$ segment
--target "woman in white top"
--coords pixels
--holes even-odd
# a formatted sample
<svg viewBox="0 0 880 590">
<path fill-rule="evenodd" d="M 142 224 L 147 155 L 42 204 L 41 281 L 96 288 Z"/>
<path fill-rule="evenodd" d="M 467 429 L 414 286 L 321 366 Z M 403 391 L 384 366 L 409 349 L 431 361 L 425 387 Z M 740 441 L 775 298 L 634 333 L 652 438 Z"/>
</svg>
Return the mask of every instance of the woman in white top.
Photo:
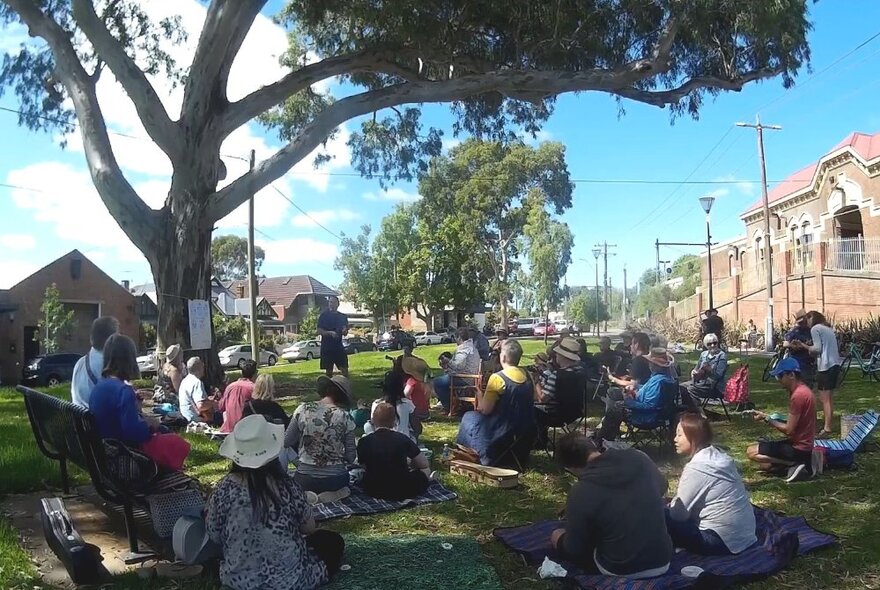
<svg viewBox="0 0 880 590">
<path fill-rule="evenodd" d="M 841 362 L 838 343 L 835 333 L 822 313 L 817 311 L 810 311 L 806 316 L 807 323 L 810 328 L 813 345 L 809 349 L 810 353 L 817 358 L 817 370 L 816 381 L 824 416 L 824 428 L 818 433 L 817 438 L 827 438 L 831 436 L 833 425 L 833 391 L 837 388 L 841 369 Z"/>
<path fill-rule="evenodd" d="M 712 431 L 708 419 L 696 413 L 683 413 L 680 418 L 674 441 L 678 454 L 690 458 L 680 477 L 677 492 L 667 509 L 667 528 L 674 545 L 702 555 L 725 555 L 741 553 L 756 542 L 756 523 L 753 508 L 741 477 L 732 459 L 725 453 L 712 445 Z"/>
<path fill-rule="evenodd" d="M 378 405 L 384 402 L 395 406 L 398 418 L 395 430 L 409 437 L 415 442 L 422 430 L 420 420 L 415 414 L 415 405 L 405 394 L 405 387 L 407 376 L 402 370 L 400 360 L 403 357 L 399 357 L 391 371 L 386 373 L 383 383 L 383 397 L 374 401 L 371 408 L 370 415 L 372 416 Z M 370 420 L 364 426 L 364 434 L 370 434 L 376 429 Z"/>
</svg>

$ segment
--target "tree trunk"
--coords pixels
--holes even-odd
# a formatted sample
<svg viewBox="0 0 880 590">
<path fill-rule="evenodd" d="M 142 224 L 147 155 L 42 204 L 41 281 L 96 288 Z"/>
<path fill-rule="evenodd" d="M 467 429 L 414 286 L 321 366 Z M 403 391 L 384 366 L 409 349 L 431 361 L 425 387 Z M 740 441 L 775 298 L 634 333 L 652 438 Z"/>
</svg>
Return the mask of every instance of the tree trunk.
<svg viewBox="0 0 880 590">
<path fill-rule="evenodd" d="M 177 200 L 184 209 L 183 214 L 166 216 L 165 231 L 155 240 L 149 259 L 156 287 L 158 312 L 157 335 L 157 349 L 164 355 L 165 348 L 172 344 L 179 344 L 185 351 L 185 360 L 198 355 L 206 364 L 205 383 L 212 387 L 221 387 L 226 379 L 217 355 L 212 323 L 212 348 L 195 350 L 191 348 L 189 333 L 188 300 L 208 300 L 213 315 L 213 305 L 211 301 L 211 243 L 212 227 L 200 205 L 207 199 L 187 196 Z"/>
<path fill-rule="evenodd" d="M 508 309 L 509 305 L 508 298 L 509 293 L 508 278 L 508 263 L 506 250 L 504 245 L 501 246 L 501 254 L 500 283 L 502 287 L 502 291 L 500 304 L 501 308 L 501 324 L 504 329 L 507 329 L 508 325 Z"/>
</svg>

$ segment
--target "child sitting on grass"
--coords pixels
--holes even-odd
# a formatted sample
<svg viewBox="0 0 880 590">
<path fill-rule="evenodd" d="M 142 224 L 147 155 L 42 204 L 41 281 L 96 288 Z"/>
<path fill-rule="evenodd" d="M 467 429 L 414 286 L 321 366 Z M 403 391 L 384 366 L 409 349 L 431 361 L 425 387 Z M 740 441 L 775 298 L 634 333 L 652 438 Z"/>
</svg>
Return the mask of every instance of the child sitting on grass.
<svg viewBox="0 0 880 590">
<path fill-rule="evenodd" d="M 361 438 L 357 446 L 358 461 L 365 469 L 365 474 L 360 485 L 367 494 L 376 498 L 395 501 L 417 497 L 425 492 L 433 476 L 430 472 L 428 461 L 411 438 L 395 430 L 397 419 L 397 408 L 386 402 L 380 402 L 374 408 L 371 421 L 374 428 L 372 433 Z"/>
</svg>

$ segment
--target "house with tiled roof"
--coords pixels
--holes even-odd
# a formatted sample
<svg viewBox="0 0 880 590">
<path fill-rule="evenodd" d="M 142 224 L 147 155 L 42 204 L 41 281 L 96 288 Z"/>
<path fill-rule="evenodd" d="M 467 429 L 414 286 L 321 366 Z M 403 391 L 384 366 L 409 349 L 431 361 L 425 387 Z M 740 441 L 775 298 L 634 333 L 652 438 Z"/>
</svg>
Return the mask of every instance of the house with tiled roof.
<svg viewBox="0 0 880 590">
<path fill-rule="evenodd" d="M 770 232 L 766 236 L 763 199 L 758 199 L 740 215 L 745 231 L 739 237 L 725 241 L 712 249 L 712 283 L 715 304 L 722 316 L 760 323 L 766 315 L 766 257 L 771 256 L 775 318 L 779 322 L 801 307 L 818 309 L 837 317 L 861 317 L 880 312 L 880 133 L 853 132 L 817 159 L 778 182 L 768 193 Z M 679 302 L 672 315 L 694 317 L 705 306 L 700 302 Z M 703 252 L 703 287 L 695 297 L 704 300 L 709 284 L 707 257 Z"/>
<path fill-rule="evenodd" d="M 337 291 L 327 286 L 309 275 L 294 275 L 292 276 L 270 277 L 257 279 L 257 296 L 269 305 L 277 317 L 277 322 L 284 327 L 285 332 L 298 332 L 299 323 L 308 313 L 311 308 L 325 309 L 327 305 L 327 297 L 332 296 L 338 296 Z M 224 285 L 237 299 L 245 299 L 249 297 L 248 280 L 237 280 L 229 282 Z"/>
</svg>

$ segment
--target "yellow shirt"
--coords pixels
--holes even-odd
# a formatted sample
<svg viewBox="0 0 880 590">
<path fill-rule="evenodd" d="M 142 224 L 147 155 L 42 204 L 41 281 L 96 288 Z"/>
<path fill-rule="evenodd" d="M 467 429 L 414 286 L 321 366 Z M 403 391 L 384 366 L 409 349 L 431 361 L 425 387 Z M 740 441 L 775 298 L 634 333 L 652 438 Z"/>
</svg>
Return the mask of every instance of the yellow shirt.
<svg viewBox="0 0 880 590">
<path fill-rule="evenodd" d="M 505 389 L 505 384 L 504 380 L 499 373 L 492 374 L 487 383 L 486 389 L 482 400 L 496 402 Z M 527 375 L 525 371 L 519 367 L 509 367 L 502 371 L 507 378 L 518 384 L 524 383 L 527 379 Z"/>
</svg>

